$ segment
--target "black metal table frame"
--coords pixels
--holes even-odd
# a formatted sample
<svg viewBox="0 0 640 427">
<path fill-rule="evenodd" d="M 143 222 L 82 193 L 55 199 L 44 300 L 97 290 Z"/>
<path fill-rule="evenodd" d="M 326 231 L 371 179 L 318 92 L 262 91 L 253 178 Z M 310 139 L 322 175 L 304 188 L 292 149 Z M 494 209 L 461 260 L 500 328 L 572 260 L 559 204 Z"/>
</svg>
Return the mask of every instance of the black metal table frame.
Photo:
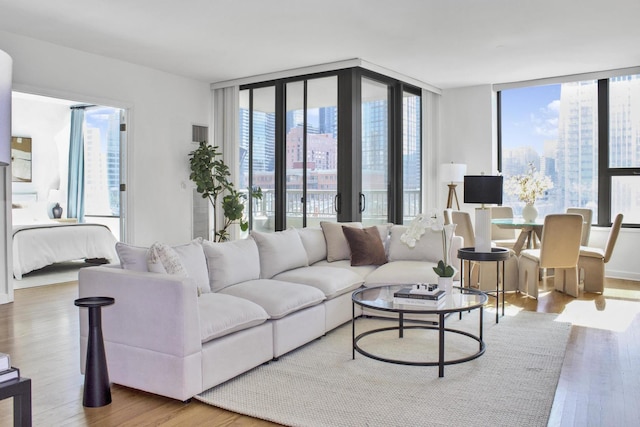
<svg viewBox="0 0 640 427">
<path fill-rule="evenodd" d="M 360 301 L 356 301 L 352 295 L 352 359 L 355 359 L 355 351 L 367 357 L 384 362 L 404 365 L 421 366 L 439 366 L 439 377 L 444 377 L 444 366 L 462 363 L 478 358 L 484 353 L 486 348 L 483 338 L 483 306 L 486 301 L 473 308 L 466 307 L 453 309 L 415 309 L 411 310 L 397 309 L 387 309 L 365 304 Z M 422 329 L 437 330 L 439 338 L 438 343 L 438 361 L 428 361 L 422 362 L 391 359 L 379 356 L 366 351 L 357 344 L 361 339 L 372 334 L 385 332 L 391 330 L 398 330 L 399 338 L 403 338 L 405 329 Z M 375 310 L 398 313 L 398 326 L 372 329 L 356 336 L 355 331 L 356 315 L 355 317 L 355 305 Z M 447 360 L 445 358 L 445 332 L 456 333 L 470 338 L 478 342 L 479 346 L 477 353 L 462 358 Z M 451 313 L 474 310 L 479 308 L 479 332 L 477 336 L 465 331 L 445 327 L 445 317 Z M 421 325 L 404 326 L 404 313 L 417 314 L 435 314 L 439 316 L 438 326 Z M 459 287 L 454 287 L 464 293 L 479 292 Z M 361 291 L 355 291 L 354 295 Z"/>
<path fill-rule="evenodd" d="M 505 278 L 505 261 L 511 257 L 511 253 L 507 248 L 493 247 L 491 253 L 487 252 L 476 252 L 474 247 L 471 247 L 458 249 L 458 256 L 461 266 L 460 277 L 462 281 L 461 287 L 464 287 L 464 261 L 492 262 L 496 262 L 496 287 L 495 291 L 485 291 L 484 293 L 496 299 L 496 323 L 499 323 L 500 299 L 500 276 L 499 272 L 500 266 L 502 262 L 502 275 L 503 279 L 502 290 L 502 316 L 505 316 L 505 286 L 504 282 Z M 471 286 L 471 268 L 470 263 L 467 274 L 467 289 Z"/>
<path fill-rule="evenodd" d="M 31 389 L 31 380 L 28 378 L 22 377 L 17 379 L 13 379 L 0 384 L 0 401 L 13 396 L 13 410 L 14 426 L 32 426 Z"/>
</svg>

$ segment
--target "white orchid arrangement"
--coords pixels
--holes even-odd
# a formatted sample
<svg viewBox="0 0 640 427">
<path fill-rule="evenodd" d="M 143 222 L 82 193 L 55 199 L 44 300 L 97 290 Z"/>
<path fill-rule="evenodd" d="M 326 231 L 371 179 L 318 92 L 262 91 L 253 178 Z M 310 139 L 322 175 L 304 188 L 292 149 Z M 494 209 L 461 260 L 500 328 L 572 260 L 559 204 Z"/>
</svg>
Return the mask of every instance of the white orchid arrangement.
<svg viewBox="0 0 640 427">
<path fill-rule="evenodd" d="M 433 211 L 428 215 L 420 214 L 412 220 L 406 231 L 400 237 L 401 242 L 405 244 L 411 248 L 415 247 L 417 242 L 428 229 L 434 232 L 441 232 L 442 236 L 443 259 L 439 261 L 437 267 L 433 267 L 434 271 L 441 277 L 451 277 L 455 274 L 455 270 L 449 263 L 449 251 L 452 243 L 452 239 L 454 235 L 456 224 L 444 224 L 435 211 Z"/>
<path fill-rule="evenodd" d="M 548 190 L 553 188 L 553 183 L 549 177 L 537 171 L 532 162 L 530 162 L 527 174 L 511 176 L 505 183 L 505 191 L 506 193 L 518 196 L 519 200 L 524 202 L 527 204 L 534 204 L 537 198 L 543 195 Z"/>
</svg>

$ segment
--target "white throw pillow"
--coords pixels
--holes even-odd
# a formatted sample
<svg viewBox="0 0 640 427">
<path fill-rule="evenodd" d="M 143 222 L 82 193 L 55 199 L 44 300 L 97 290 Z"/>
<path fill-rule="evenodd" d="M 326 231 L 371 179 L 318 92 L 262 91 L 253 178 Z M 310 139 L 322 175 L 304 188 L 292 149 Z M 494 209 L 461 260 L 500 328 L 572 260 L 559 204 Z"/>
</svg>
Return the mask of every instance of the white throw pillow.
<svg viewBox="0 0 640 427">
<path fill-rule="evenodd" d="M 209 277 L 209 282 L 211 291 L 215 292 L 237 283 L 260 278 L 260 262 L 258 248 L 253 238 L 219 243 L 207 241 L 203 241 L 203 247 L 208 267 Z"/>
<path fill-rule="evenodd" d="M 211 292 L 209 281 L 209 276 L 207 268 L 207 264 L 202 245 L 202 239 L 198 238 L 185 245 L 174 246 L 171 248 L 178 255 L 182 265 L 187 273 L 187 276 L 193 278 L 197 285 L 200 293 L 206 293 Z M 165 267 L 164 263 L 149 263 L 148 267 L 150 272 L 173 274 Z"/>
<path fill-rule="evenodd" d="M 309 265 L 311 265 L 322 260 L 326 260 L 327 256 L 327 246 L 323 231 L 319 226 L 314 227 L 307 227 L 300 229 L 296 229 L 300 237 L 303 245 L 306 251 Z"/>
<path fill-rule="evenodd" d="M 407 230 L 407 226 L 395 225 L 391 227 L 391 233 L 389 245 L 389 252 L 388 257 L 389 261 L 407 260 L 436 262 L 443 259 L 443 249 L 442 232 L 433 230 L 429 227 L 416 243 L 415 247 L 412 248 L 399 240 L 403 233 Z"/>
<path fill-rule="evenodd" d="M 147 257 L 148 259 L 148 248 L 135 246 L 127 244 L 118 241 L 115 246 L 117 254 L 120 260 L 121 269 L 144 272 L 148 272 Z"/>
<path fill-rule="evenodd" d="M 299 234 L 295 229 L 287 229 L 287 230 L 271 233 L 265 233 L 252 230 L 250 234 L 255 241 L 258 247 L 260 260 L 260 278 L 265 279 L 269 279 L 279 273 L 300 267 L 308 266 L 308 260 L 306 251 Z"/>
<path fill-rule="evenodd" d="M 332 262 L 341 260 L 350 259 L 351 251 L 348 243 L 342 229 L 343 226 L 348 226 L 362 229 L 362 224 L 359 222 L 339 223 L 322 221 L 320 224 L 322 228 L 325 237 L 327 249 L 327 261 Z"/>
<path fill-rule="evenodd" d="M 167 245 L 159 242 L 154 242 L 149 249 L 149 256 L 148 260 L 149 266 L 149 271 L 153 272 L 157 269 L 168 274 L 188 277 L 189 276 L 186 269 L 183 265 L 179 255 L 174 249 Z"/>
</svg>

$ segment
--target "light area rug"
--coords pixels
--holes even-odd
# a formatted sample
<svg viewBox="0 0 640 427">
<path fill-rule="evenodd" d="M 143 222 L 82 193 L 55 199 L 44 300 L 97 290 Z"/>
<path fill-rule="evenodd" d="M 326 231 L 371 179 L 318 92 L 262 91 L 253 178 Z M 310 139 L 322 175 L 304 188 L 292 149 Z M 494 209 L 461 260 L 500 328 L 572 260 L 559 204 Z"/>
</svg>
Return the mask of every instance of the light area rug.
<svg viewBox="0 0 640 427">
<path fill-rule="evenodd" d="M 555 315 L 522 311 L 512 316 L 502 317 L 497 325 L 493 316 L 485 314 L 484 327 L 485 354 L 470 362 L 445 366 L 444 378 L 438 378 L 438 367 L 406 366 L 375 361 L 359 354 L 352 360 L 350 322 L 321 338 L 268 364 L 256 368 L 236 378 L 202 393 L 195 399 L 228 410 L 290 426 L 546 426 L 549 417 L 570 331 L 570 324 L 556 321 Z M 403 339 L 399 339 L 396 332 L 369 335 L 360 342 L 362 348 L 392 357 L 404 357 L 412 361 L 418 355 L 431 360 L 437 360 L 437 331 L 407 330 Z M 457 334 L 446 334 L 446 357 L 454 358 L 477 351 L 477 342 Z M 478 333 L 478 311 L 464 314 L 461 321 L 456 314 L 447 319 L 446 327 Z M 357 333 L 375 327 L 392 325 L 389 320 L 359 319 L 356 324 Z"/>
</svg>

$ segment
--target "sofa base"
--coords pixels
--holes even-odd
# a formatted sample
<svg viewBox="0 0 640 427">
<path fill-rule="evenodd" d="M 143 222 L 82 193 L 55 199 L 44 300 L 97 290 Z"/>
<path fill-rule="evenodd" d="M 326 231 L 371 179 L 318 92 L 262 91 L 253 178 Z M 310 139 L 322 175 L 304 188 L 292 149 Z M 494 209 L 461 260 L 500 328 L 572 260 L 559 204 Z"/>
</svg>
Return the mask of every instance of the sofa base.
<svg viewBox="0 0 640 427">
<path fill-rule="evenodd" d="M 328 332 L 345 323 L 352 320 L 352 293 L 350 292 L 324 302 L 326 313 L 325 328 L 325 332 Z M 362 311 L 360 306 L 356 305 L 355 308 L 355 316 L 357 317 L 361 315 Z"/>
<path fill-rule="evenodd" d="M 209 389 L 268 361 L 273 358 L 273 327 L 269 321 L 263 324 L 228 335 L 203 344 L 202 355 L 202 391 Z"/>
<path fill-rule="evenodd" d="M 283 318 L 278 319 L 268 322 L 273 325 L 273 358 L 277 358 L 286 353 L 325 334 L 325 307 L 323 303 L 294 313 L 290 314 Z"/>
</svg>

